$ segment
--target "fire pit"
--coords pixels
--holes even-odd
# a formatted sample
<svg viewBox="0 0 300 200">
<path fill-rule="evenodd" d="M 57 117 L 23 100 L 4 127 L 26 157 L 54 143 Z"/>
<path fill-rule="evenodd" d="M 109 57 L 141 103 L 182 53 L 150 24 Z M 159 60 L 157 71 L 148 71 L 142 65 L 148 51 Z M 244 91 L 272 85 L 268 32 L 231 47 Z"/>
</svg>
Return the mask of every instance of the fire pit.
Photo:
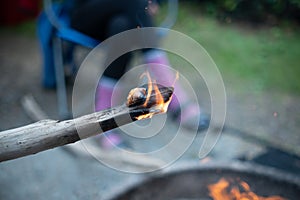
<svg viewBox="0 0 300 200">
<path fill-rule="evenodd" d="M 239 163 L 232 164 L 211 164 L 183 167 L 168 172 L 164 172 L 130 185 L 118 192 L 111 200 L 130 200 L 141 199 L 145 200 L 149 199 L 162 200 L 199 200 L 220 199 L 224 200 L 229 199 L 241 199 L 245 200 L 249 199 L 268 200 L 278 200 L 282 199 L 299 200 L 300 196 L 300 179 L 271 168 L 268 168 L 251 164 Z M 213 193 L 219 193 L 224 196 L 216 197 Z M 233 191 L 238 192 L 237 196 L 231 194 Z M 219 183 L 220 188 L 216 188 L 216 187 Z M 213 191 L 211 190 L 215 187 Z"/>
</svg>

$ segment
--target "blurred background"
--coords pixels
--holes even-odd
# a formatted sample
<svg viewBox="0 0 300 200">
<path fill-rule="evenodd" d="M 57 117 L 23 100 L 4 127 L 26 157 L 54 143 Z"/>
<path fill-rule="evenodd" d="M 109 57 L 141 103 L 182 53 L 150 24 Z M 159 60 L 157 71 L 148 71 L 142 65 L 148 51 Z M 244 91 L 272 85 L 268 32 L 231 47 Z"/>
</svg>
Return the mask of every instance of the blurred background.
<svg viewBox="0 0 300 200">
<path fill-rule="evenodd" d="M 221 137 L 211 153 L 204 160 L 208 162 L 230 162 L 235 161 L 252 163 L 273 168 L 296 177 L 300 177 L 300 103 L 300 25 L 300 0 L 179 0 L 177 20 L 172 28 L 189 36 L 202 45 L 215 62 L 223 78 L 227 96 L 227 113 L 225 127 Z M 42 55 L 36 32 L 37 17 L 43 8 L 43 2 L 38 0 L 5 0 L 0 2 L 0 92 L 0 131 L 22 126 L 35 121 L 25 112 L 22 100 L 28 94 L 32 95 L 43 111 L 52 119 L 58 119 L 56 93 L 55 89 L 45 89 L 42 85 Z M 0 163 L 0 199 L 65 199 L 101 199 L 109 195 L 129 181 L 138 179 L 148 175 L 135 175 L 119 172 L 111 169 L 90 158 L 86 158 L 69 152 L 64 148 L 57 148 L 34 155 L 10 161 Z M 198 151 L 206 134 L 200 133 L 187 151 L 174 165 L 186 162 L 191 162 L 201 165 L 203 161 L 198 158 Z M 155 19 L 159 24 L 168 12 L 166 2 L 162 1 L 162 5 Z M 169 55 L 171 64 L 175 67 L 185 65 L 184 61 L 175 56 Z M 76 60 L 82 61 L 88 50 L 79 48 Z M 187 66 L 185 77 L 192 76 L 193 72 Z M 204 110 L 210 111 L 209 102 L 203 102 Z M 72 91 L 72 84 L 68 84 L 68 96 Z M 165 125 L 172 131 L 173 124 L 169 123 Z M 190 78 L 197 85 L 197 79 Z M 154 141 L 148 144 L 153 145 Z"/>
</svg>

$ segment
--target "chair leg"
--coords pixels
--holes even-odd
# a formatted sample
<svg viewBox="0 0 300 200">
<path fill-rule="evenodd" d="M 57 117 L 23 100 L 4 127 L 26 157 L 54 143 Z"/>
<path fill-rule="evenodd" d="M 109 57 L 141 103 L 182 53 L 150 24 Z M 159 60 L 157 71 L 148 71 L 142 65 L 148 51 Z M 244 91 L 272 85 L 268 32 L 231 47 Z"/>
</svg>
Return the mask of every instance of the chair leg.
<svg viewBox="0 0 300 200">
<path fill-rule="evenodd" d="M 66 88 L 64 70 L 63 59 L 62 42 L 60 38 L 54 37 L 53 40 L 54 61 L 55 69 L 56 80 L 57 96 L 58 106 L 59 118 L 62 119 L 66 119 L 70 117 L 70 114 L 68 109 L 67 96 L 67 92 Z"/>
</svg>

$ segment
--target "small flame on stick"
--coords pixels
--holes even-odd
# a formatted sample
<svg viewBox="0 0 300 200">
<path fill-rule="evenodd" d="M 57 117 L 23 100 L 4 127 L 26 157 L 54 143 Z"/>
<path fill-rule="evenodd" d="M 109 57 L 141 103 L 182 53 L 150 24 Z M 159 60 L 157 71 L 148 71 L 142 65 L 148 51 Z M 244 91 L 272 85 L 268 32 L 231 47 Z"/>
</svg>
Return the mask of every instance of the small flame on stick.
<svg viewBox="0 0 300 200">
<path fill-rule="evenodd" d="M 140 78 L 146 77 L 148 81 L 148 86 L 147 90 L 146 99 L 143 105 L 144 107 L 148 107 L 147 106 L 151 97 L 152 92 L 154 92 L 156 98 L 155 101 L 155 105 L 152 109 L 154 110 L 154 112 L 148 113 L 137 117 L 136 119 L 138 120 L 150 118 L 155 114 L 161 113 L 165 113 L 167 110 L 170 103 L 172 99 L 172 97 L 167 101 L 165 102 L 163 97 L 156 82 L 156 80 L 152 80 L 150 75 L 148 71 L 144 73 L 143 73 Z M 176 74 L 176 78 L 174 81 L 173 86 L 178 78 L 178 73 Z"/>
</svg>

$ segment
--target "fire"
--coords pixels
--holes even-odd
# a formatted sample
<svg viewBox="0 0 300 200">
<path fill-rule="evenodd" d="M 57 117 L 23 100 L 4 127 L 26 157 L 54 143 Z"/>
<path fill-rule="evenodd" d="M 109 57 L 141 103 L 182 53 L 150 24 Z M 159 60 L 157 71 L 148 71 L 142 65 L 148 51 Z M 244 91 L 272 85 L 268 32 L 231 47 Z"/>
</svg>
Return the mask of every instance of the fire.
<svg viewBox="0 0 300 200">
<path fill-rule="evenodd" d="M 149 100 L 151 96 L 153 85 L 152 80 L 151 82 L 151 78 L 149 72 L 146 72 L 142 74 L 141 77 L 141 78 L 145 76 L 146 76 L 146 77 L 148 81 L 148 86 L 146 99 L 144 103 L 145 108 L 148 104 Z"/>
<path fill-rule="evenodd" d="M 259 196 L 252 191 L 250 187 L 247 183 L 243 181 L 239 181 L 237 186 L 230 186 L 230 182 L 223 178 L 216 183 L 208 186 L 209 191 L 209 195 L 215 200 L 286 200 L 286 199 L 279 196 L 275 196 L 265 197 Z M 242 191 L 239 191 L 241 187 Z"/>
<path fill-rule="evenodd" d="M 138 120 L 150 118 L 155 114 L 160 113 L 165 113 L 167 110 L 170 103 L 172 99 L 172 96 L 166 103 L 160 91 L 156 82 L 156 80 L 152 80 L 150 76 L 149 72 L 146 72 L 141 75 L 141 79 L 142 77 L 146 77 L 148 81 L 148 86 L 147 90 L 146 99 L 143 105 L 144 106 L 146 107 L 148 104 L 153 90 L 156 98 L 155 101 L 155 105 L 152 109 L 155 111 L 150 113 L 149 113 L 136 117 L 137 121 Z"/>
</svg>

